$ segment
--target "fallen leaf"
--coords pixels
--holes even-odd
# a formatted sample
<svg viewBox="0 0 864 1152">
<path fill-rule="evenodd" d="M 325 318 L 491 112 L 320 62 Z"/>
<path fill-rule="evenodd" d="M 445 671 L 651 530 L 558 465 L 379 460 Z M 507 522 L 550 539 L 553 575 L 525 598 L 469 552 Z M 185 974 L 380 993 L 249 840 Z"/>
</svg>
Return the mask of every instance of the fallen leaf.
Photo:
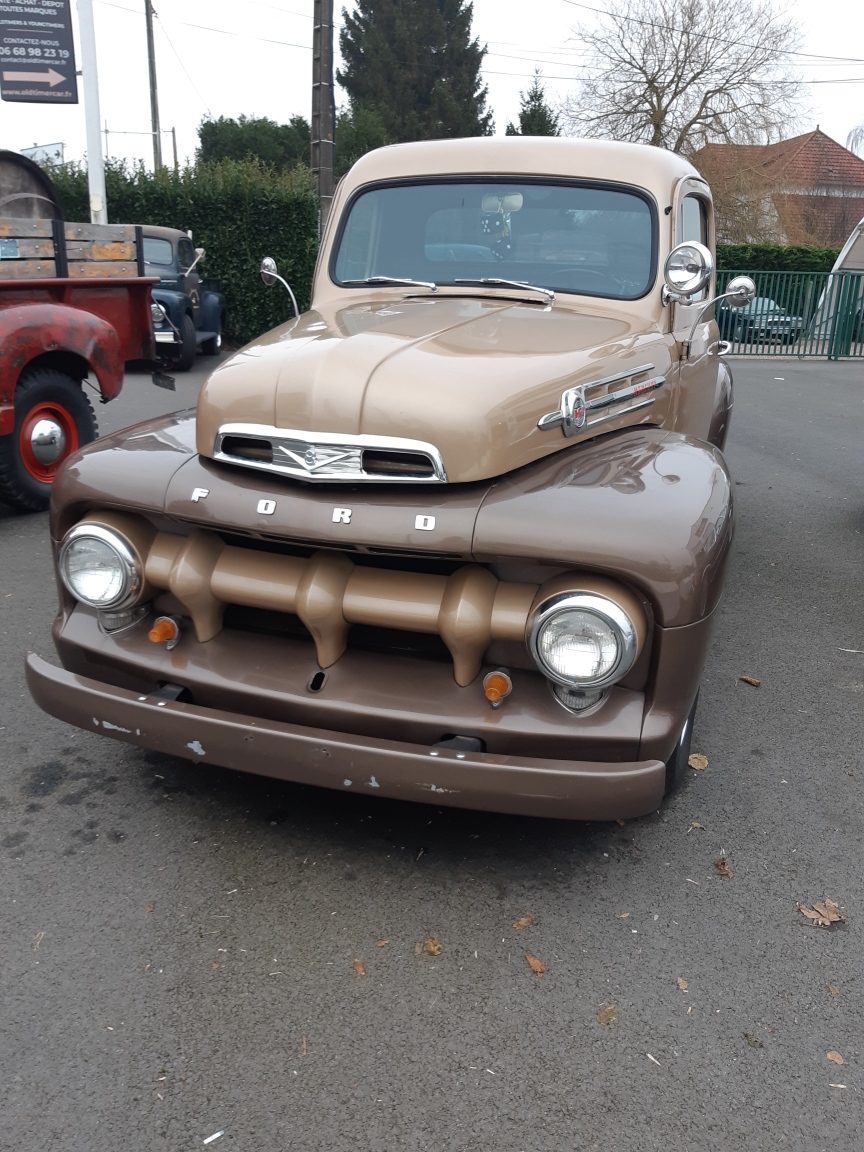
<svg viewBox="0 0 864 1152">
<path fill-rule="evenodd" d="M 389 940 L 385 939 L 377 941 L 377 947 L 381 948 L 389 944 Z"/>
<path fill-rule="evenodd" d="M 845 1062 L 842 1056 L 837 1050 L 831 1050 L 826 1054 L 829 1061 L 837 1065 L 841 1065 Z"/>
<path fill-rule="evenodd" d="M 302 1043 L 301 1052 L 301 1056 L 305 1057 L 307 1054 L 307 1037 L 305 1034 L 301 1034 Z"/>
<path fill-rule="evenodd" d="M 415 955 L 420 955 L 423 949 L 422 941 L 415 944 Z"/>
<path fill-rule="evenodd" d="M 763 1043 L 758 1037 L 745 1033 L 744 1034 L 749 1046 L 753 1048 L 763 1048 Z"/>
<path fill-rule="evenodd" d="M 816 926 L 827 928 L 833 923 L 842 922 L 846 919 L 839 914 L 839 905 L 826 896 L 823 902 L 814 902 L 812 910 L 800 904 L 797 905 L 798 909 Z"/>
<path fill-rule="evenodd" d="M 688 762 L 688 766 L 693 769 L 699 771 L 705 770 L 708 766 L 708 759 L 705 755 L 697 753 L 689 755 Z"/>
<path fill-rule="evenodd" d="M 427 955 L 434 956 L 439 956 L 442 951 L 442 946 L 440 941 L 437 937 L 431 936 L 425 939 L 423 943 L 423 950 Z"/>
<path fill-rule="evenodd" d="M 540 978 L 547 970 L 547 966 L 541 961 L 530 954 L 526 953 L 526 960 L 533 972 Z"/>
<path fill-rule="evenodd" d="M 829 982 L 826 986 L 829 991 L 832 995 L 840 995 L 840 989 L 835 983 Z"/>
<path fill-rule="evenodd" d="M 732 878 L 734 874 L 730 868 L 726 857 L 721 856 L 719 859 L 714 862 L 715 871 L 719 877 L 726 878 Z"/>
<path fill-rule="evenodd" d="M 629 912 L 624 912 L 626 913 L 618 914 L 616 918 L 620 919 L 624 919 L 629 918 L 630 914 Z"/>
<path fill-rule="evenodd" d="M 359 959 L 355 959 L 353 963 L 353 968 L 355 972 L 358 976 L 365 976 L 366 974 L 365 969 L 362 963 Z"/>
<path fill-rule="evenodd" d="M 155 901 L 150 901 L 146 909 L 147 913 L 152 913 L 155 909 Z"/>
<path fill-rule="evenodd" d="M 616 1006 L 604 1006 L 597 1011 L 596 1016 L 599 1023 L 606 1026 L 618 1021 L 618 1011 Z"/>
<path fill-rule="evenodd" d="M 216 970 L 218 969 L 220 965 L 216 962 L 212 962 L 211 965 L 211 970 Z"/>
<path fill-rule="evenodd" d="M 761 686 L 761 681 L 757 678 L 745 675 L 745 676 L 738 677 L 740 681 L 754 687 L 758 687 Z"/>
<path fill-rule="evenodd" d="M 699 830 L 705 830 L 705 826 L 698 822 L 692 822 L 691 828 Z"/>
<path fill-rule="evenodd" d="M 626 821 L 620 818 L 616 818 L 616 822 L 619 826 L 624 827 L 626 823 Z"/>
<path fill-rule="evenodd" d="M 679 990 L 683 991 L 687 991 L 688 987 L 688 983 L 683 977 L 678 977 L 676 982 Z"/>
<path fill-rule="evenodd" d="M 532 914 L 528 914 L 515 922 L 512 926 L 517 930 L 522 930 L 533 925 L 534 923 L 534 918 Z"/>
</svg>

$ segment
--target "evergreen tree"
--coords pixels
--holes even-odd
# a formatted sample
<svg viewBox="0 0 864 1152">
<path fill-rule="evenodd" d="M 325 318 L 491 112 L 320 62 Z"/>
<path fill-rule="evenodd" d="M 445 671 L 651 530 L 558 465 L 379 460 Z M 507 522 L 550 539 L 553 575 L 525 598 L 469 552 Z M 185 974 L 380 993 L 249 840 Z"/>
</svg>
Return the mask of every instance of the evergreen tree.
<svg viewBox="0 0 864 1152">
<path fill-rule="evenodd" d="M 464 0 L 358 0 L 353 14 L 344 11 L 339 43 L 345 68 L 336 77 L 348 94 L 355 118 L 360 109 L 377 114 L 388 139 L 394 142 L 485 135 L 493 130 L 491 112 L 486 110 L 487 89 L 480 77 L 480 68 L 486 52 L 471 35 L 473 4 Z"/>
<path fill-rule="evenodd" d="M 335 175 L 338 180 L 347 172 L 357 159 L 368 151 L 392 143 L 380 118 L 374 111 L 360 107 L 352 108 L 343 108 L 338 111 L 335 129 Z"/>
<path fill-rule="evenodd" d="M 541 81 L 541 72 L 538 67 L 535 72 L 532 84 L 528 91 L 520 93 L 521 106 L 518 128 L 508 121 L 505 135 L 512 136 L 518 135 L 527 136 L 557 136 L 561 134 L 558 114 L 552 110 L 546 101 L 545 88 Z"/>
<path fill-rule="evenodd" d="M 205 163 L 231 159 L 241 161 L 251 156 L 257 158 L 279 170 L 290 168 L 300 163 L 309 165 L 311 138 L 310 126 L 302 116 L 295 115 L 284 126 L 266 118 L 252 118 L 242 115 L 236 120 L 223 117 L 202 120 L 198 130 L 200 145 L 197 155 L 199 161 Z"/>
</svg>

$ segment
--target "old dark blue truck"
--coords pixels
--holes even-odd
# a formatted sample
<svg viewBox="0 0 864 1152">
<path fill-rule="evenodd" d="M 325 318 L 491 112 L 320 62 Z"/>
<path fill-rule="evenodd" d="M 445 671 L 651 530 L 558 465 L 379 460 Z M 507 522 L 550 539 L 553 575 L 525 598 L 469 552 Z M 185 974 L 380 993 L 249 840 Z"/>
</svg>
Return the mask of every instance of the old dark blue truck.
<svg viewBox="0 0 864 1152">
<path fill-rule="evenodd" d="M 152 299 L 162 310 L 153 309 L 155 337 L 160 354 L 171 363 L 174 370 L 186 371 L 193 365 L 199 347 L 204 355 L 215 356 L 220 352 L 225 312 L 224 297 L 201 280 L 198 269 L 205 259 L 204 248 L 194 248 L 191 238 L 182 230 L 146 225 L 142 229 L 146 272 L 148 276 L 159 276 L 161 283 L 153 288 Z"/>
</svg>

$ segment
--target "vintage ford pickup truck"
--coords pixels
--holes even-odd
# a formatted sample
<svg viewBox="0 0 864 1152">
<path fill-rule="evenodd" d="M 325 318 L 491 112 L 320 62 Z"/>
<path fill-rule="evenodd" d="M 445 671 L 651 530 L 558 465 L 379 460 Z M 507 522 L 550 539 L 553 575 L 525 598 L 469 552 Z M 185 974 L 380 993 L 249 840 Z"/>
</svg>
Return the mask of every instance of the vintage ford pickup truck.
<svg viewBox="0 0 864 1152">
<path fill-rule="evenodd" d="M 245 347 L 210 375 L 195 411 L 140 424 L 83 449 L 65 465 L 53 489 L 52 530 L 62 594 L 54 635 L 63 668 L 28 657 L 28 686 L 43 710 L 94 733 L 198 761 L 346 791 L 527 814 L 586 819 L 628 818 L 652 811 L 685 774 L 699 683 L 721 595 L 733 531 L 733 491 L 722 453 L 732 405 L 732 386 L 713 314 L 713 219 L 710 189 L 682 157 L 644 146 L 556 139 L 492 138 L 399 145 L 365 155 L 340 184 L 321 246 L 310 310 Z M 743 307 L 756 291 L 743 276 L 730 284 L 726 298 Z M 264 263 L 264 281 L 278 280 L 272 260 Z"/>
</svg>

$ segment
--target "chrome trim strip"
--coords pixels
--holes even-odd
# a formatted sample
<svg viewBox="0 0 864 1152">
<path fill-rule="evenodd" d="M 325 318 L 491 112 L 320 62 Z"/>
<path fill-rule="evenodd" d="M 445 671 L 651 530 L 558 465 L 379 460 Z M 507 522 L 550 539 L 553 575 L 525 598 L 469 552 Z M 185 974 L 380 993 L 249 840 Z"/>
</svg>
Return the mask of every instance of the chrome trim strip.
<svg viewBox="0 0 864 1152">
<path fill-rule="evenodd" d="M 650 406 L 654 404 L 654 398 L 650 398 L 619 412 L 612 412 L 588 422 L 587 427 L 591 428 L 597 425 L 616 419 L 620 417 Z"/>
<path fill-rule="evenodd" d="M 587 419 L 592 411 L 599 411 L 660 388 L 665 382 L 665 377 L 658 376 L 635 385 L 588 400 L 584 399 L 586 391 L 621 381 L 654 369 L 654 364 L 645 364 L 626 371 L 566 390 L 562 395 L 559 410 L 547 413 L 538 420 L 537 427 L 543 431 L 562 426 L 565 436 L 569 437 L 601 421 Z M 629 408 L 627 412 L 646 407 L 653 403 L 652 399 Z M 626 415 L 625 411 L 614 415 Z M 612 418 L 607 415 L 602 421 Z"/>
<path fill-rule="evenodd" d="M 216 438 L 213 456 L 214 460 L 313 482 L 390 483 L 430 484 L 448 482 L 443 459 L 438 449 L 432 444 L 407 438 L 358 434 L 323 433 L 246 423 L 233 423 L 220 426 Z M 367 450 L 408 452 L 424 455 L 432 466 L 432 475 L 425 477 L 375 474 L 366 472 L 363 466 L 363 452 Z M 225 452 L 222 447 L 225 438 L 231 436 L 270 441 L 274 452 L 282 452 L 289 462 L 281 463 L 259 462 Z"/>
</svg>

